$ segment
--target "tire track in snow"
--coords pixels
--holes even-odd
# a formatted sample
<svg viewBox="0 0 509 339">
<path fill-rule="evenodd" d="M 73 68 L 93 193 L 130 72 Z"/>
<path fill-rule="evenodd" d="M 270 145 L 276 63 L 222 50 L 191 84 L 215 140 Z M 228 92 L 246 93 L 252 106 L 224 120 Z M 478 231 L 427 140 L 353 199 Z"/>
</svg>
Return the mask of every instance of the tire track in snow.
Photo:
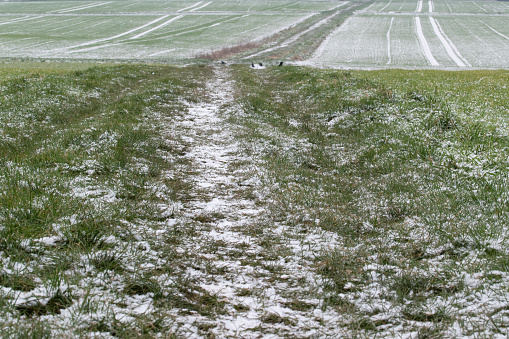
<svg viewBox="0 0 509 339">
<path fill-rule="evenodd" d="M 431 51 L 428 43 L 423 33 L 420 19 L 419 17 L 415 17 L 416 28 L 418 37 L 424 54 L 432 66 L 439 66 L 439 64 L 434 57 Z"/>
<path fill-rule="evenodd" d="M 271 52 L 281 48 L 286 47 L 292 43 L 296 41 L 303 35 L 321 26 L 330 20 L 330 18 L 334 17 L 338 12 L 337 12 L 332 15 L 316 23 L 307 29 L 293 36 L 282 43 L 278 45 L 261 51 L 245 57 L 242 59 L 247 59 L 260 55 L 264 53 Z M 307 19 L 309 17 L 305 17 L 302 21 Z"/>
<path fill-rule="evenodd" d="M 111 3 L 111 1 L 107 2 L 105 2 L 88 5 L 84 6 L 74 7 L 67 9 L 52 11 L 48 13 L 56 13 L 58 14 L 81 10 L 105 5 Z"/>
<path fill-rule="evenodd" d="M 43 46 L 47 45 L 51 45 L 55 43 L 55 41 L 51 40 L 49 41 L 41 42 L 30 45 L 22 46 L 16 48 L 10 49 L 13 51 L 25 51 L 23 50 L 30 51 L 34 49 L 34 48 Z"/>
<path fill-rule="evenodd" d="M 429 19 L 436 35 L 439 39 L 446 50 L 448 54 L 455 63 L 460 67 L 472 66 L 468 62 L 460 53 L 456 47 L 453 43 L 445 34 L 442 29 L 437 20 L 430 16 Z"/>
<path fill-rule="evenodd" d="M 486 10 L 480 6 L 475 2 L 472 2 L 473 4 L 486 13 L 488 13 L 487 10 Z"/>
<path fill-rule="evenodd" d="M 195 7 L 202 3 L 203 3 L 203 1 L 199 1 L 201 2 L 198 2 L 190 6 L 184 8 L 177 11 L 178 12 L 184 11 Z"/>
<path fill-rule="evenodd" d="M 381 9 L 380 10 L 379 12 L 381 12 L 385 10 L 392 2 L 392 0 L 390 0 L 388 4 Z"/>
<path fill-rule="evenodd" d="M 166 53 L 167 53 L 177 50 L 174 48 L 166 50 L 165 50 L 150 54 L 147 56 L 151 57 L 159 55 Z"/>
<path fill-rule="evenodd" d="M 213 2 L 211 1 L 201 6 L 195 8 L 189 11 L 189 12 L 193 12 L 197 10 L 201 9 L 207 6 Z"/>
<path fill-rule="evenodd" d="M 417 6 L 416 10 L 414 11 L 418 13 L 422 11 L 423 4 L 423 0 L 419 0 Z"/>
<path fill-rule="evenodd" d="M 479 21 L 495 33 L 500 36 L 508 40 L 509 40 L 509 37 L 499 32 L 484 22 L 480 20 Z"/>
<path fill-rule="evenodd" d="M 230 19 L 215 23 L 208 26 L 202 27 L 199 28 L 186 31 L 175 34 L 174 35 L 174 36 L 178 36 L 206 29 L 218 26 L 225 23 L 242 18 L 250 16 L 250 14 L 246 14 L 239 17 L 235 17 Z"/>
<path fill-rule="evenodd" d="M 68 33 L 74 32 L 69 28 L 76 26 L 82 26 L 86 24 L 90 19 L 88 18 L 80 18 L 80 20 L 76 20 L 75 18 L 67 18 L 69 19 L 62 20 L 58 22 L 58 26 L 55 27 L 55 25 L 51 24 L 50 28 L 46 31 L 55 31 L 64 30 L 63 35 L 70 34 Z"/>
<path fill-rule="evenodd" d="M 119 38 L 137 31 L 156 23 L 168 17 L 170 15 L 165 15 L 148 23 L 138 27 L 119 34 L 109 37 L 97 39 L 87 42 L 72 46 L 64 48 L 64 50 L 68 50 L 92 45 L 112 40 L 114 39 Z M 72 51 L 69 51 L 69 53 L 82 52 L 80 51 L 84 51 L 80 49 Z M 88 51 L 88 48 L 84 49 Z"/>
<path fill-rule="evenodd" d="M 394 19 L 394 17 L 391 18 L 391 19 L 389 28 L 387 32 L 387 52 L 388 60 L 387 65 L 391 64 L 392 61 L 391 56 L 391 35 L 390 35 Z"/>
<path fill-rule="evenodd" d="M 245 30 L 239 33 L 239 35 L 242 35 L 255 30 L 258 30 L 263 27 L 269 26 L 273 24 L 279 19 L 275 19 L 262 25 Z"/>
<path fill-rule="evenodd" d="M 448 1 L 445 1 L 446 6 L 447 5 L 449 12 L 449 13 L 453 13 L 452 8 L 450 6 Z"/>
<path fill-rule="evenodd" d="M 327 23 L 334 17 L 339 14 L 345 10 L 340 10 L 327 17 L 312 25 L 312 26 L 305 30 L 296 34 L 290 38 L 278 45 L 261 51 L 245 57 L 242 59 L 248 59 L 262 54 L 267 52 L 271 52 L 278 49 L 288 46 L 296 41 L 302 36 L 307 33 Z M 301 21 L 307 20 L 310 16 L 305 16 Z M 337 8 L 343 6 L 344 4 L 334 7 Z M 298 23 L 294 23 L 295 26 Z"/>
<path fill-rule="evenodd" d="M 473 61 L 477 67 L 486 67 L 486 63 L 485 58 L 487 58 L 491 61 L 496 60 L 494 65 L 505 65 L 507 62 L 507 55 L 503 55 L 498 48 L 491 43 L 493 41 L 491 38 L 486 40 L 485 31 L 481 32 L 468 23 L 463 22 L 459 21 L 459 25 L 468 36 L 469 34 L 472 44 L 483 50 L 483 53 L 471 53 L 470 55 Z M 480 33 L 483 36 L 479 36 Z"/>
<path fill-rule="evenodd" d="M 432 0 L 429 0 L 428 3 L 429 9 L 429 13 L 432 13 L 434 9 Z"/>
<path fill-rule="evenodd" d="M 14 24 L 25 21 L 37 19 L 45 17 L 43 16 L 36 16 L 34 17 L 27 17 L 19 18 L 3 22 L 0 22 L 0 25 L 13 24 Z"/>
<path fill-rule="evenodd" d="M 165 26 L 174 21 L 181 19 L 184 16 L 182 15 L 175 17 L 157 26 L 139 34 L 130 38 L 131 39 L 136 39 L 149 33 Z"/>
<path fill-rule="evenodd" d="M 171 36 L 178 36 L 198 31 L 203 30 L 221 25 L 221 24 L 240 19 L 246 17 L 251 16 L 251 14 L 243 14 L 245 15 L 238 16 L 218 22 L 212 23 L 211 25 L 209 21 L 205 27 L 203 23 L 196 25 L 194 25 L 169 31 L 163 36 L 153 37 L 146 37 L 143 41 L 145 42 L 158 40 L 162 39 L 166 39 Z M 216 20 L 212 20 L 211 22 L 218 21 Z M 122 40 L 119 42 L 126 41 L 128 40 Z M 183 14 L 182 17 L 185 17 L 185 14 Z M 233 15 L 228 15 L 231 16 Z"/>
<path fill-rule="evenodd" d="M 108 43 L 90 47 L 84 48 L 77 50 L 67 52 L 69 53 L 80 53 L 87 52 L 91 51 L 105 48 L 110 47 L 123 45 L 123 42 L 118 42 L 114 43 Z"/>
<path fill-rule="evenodd" d="M 379 1 L 375 1 L 363 10 L 361 11 L 364 12 L 380 12 L 380 9 L 376 9 L 377 6 L 383 6 L 383 4 L 379 4 Z"/>
</svg>

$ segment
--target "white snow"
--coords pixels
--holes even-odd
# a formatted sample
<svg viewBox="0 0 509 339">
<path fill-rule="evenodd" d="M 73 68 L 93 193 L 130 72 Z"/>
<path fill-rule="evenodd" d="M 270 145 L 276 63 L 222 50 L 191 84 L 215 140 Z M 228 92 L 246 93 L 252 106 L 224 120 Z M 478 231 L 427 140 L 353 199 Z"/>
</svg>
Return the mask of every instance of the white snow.
<svg viewBox="0 0 509 339">
<path fill-rule="evenodd" d="M 197 10 L 201 9 L 207 6 L 213 2 L 211 1 L 207 3 L 198 7 L 196 7 L 190 10 L 189 12 L 193 12 Z"/>
<path fill-rule="evenodd" d="M 73 49 L 86 46 L 111 40 L 127 35 L 144 28 L 160 21 L 169 16 L 165 15 L 161 17 L 147 23 L 143 25 L 129 30 L 116 35 L 104 38 L 96 39 L 87 42 L 72 46 L 67 47 L 66 49 Z"/>
<path fill-rule="evenodd" d="M 281 43 L 276 46 L 258 52 L 245 57 L 242 59 L 249 59 L 255 57 L 264 53 L 271 52 L 278 49 L 286 47 L 298 40 L 302 36 L 307 33 L 320 27 L 329 22 L 329 21 L 340 13 L 340 11 L 336 11 L 336 12 L 329 16 L 312 25 L 312 26 L 305 30 L 296 34 L 290 38 Z M 338 7 L 342 6 L 347 3 L 345 2 L 337 6 Z M 305 16 L 302 20 L 308 19 Z"/>
<path fill-rule="evenodd" d="M 192 5 L 178 10 L 177 12 L 180 12 L 185 11 L 189 9 L 193 8 L 201 4 L 204 1 L 200 1 Z"/>
<path fill-rule="evenodd" d="M 415 17 L 416 28 L 417 34 L 418 37 L 425 56 L 428 60 L 431 65 L 434 66 L 439 66 L 439 64 L 434 57 L 432 53 L 428 43 L 423 33 L 421 24 L 420 17 Z"/>
<path fill-rule="evenodd" d="M 447 37 L 438 23 L 434 18 L 430 16 L 429 19 L 435 33 L 440 40 L 442 44 L 445 48 L 448 54 L 459 67 L 464 67 L 468 65 L 462 60 L 466 60 L 461 55 L 454 44 Z"/>
<path fill-rule="evenodd" d="M 388 5 L 385 5 L 381 10 L 380 8 L 380 12 L 383 12 L 392 2 L 392 0 L 391 0 L 386 4 Z"/>
<path fill-rule="evenodd" d="M 75 11 L 86 9 L 94 7 L 101 6 L 111 3 L 111 1 L 107 2 L 105 2 L 95 3 L 87 5 L 74 7 L 66 9 L 58 10 L 57 10 L 53 12 L 60 13 L 66 13 L 70 12 Z"/>
<path fill-rule="evenodd" d="M 390 35 L 392 27 L 394 21 L 394 17 L 392 17 L 391 20 L 389 28 L 386 35 L 387 37 L 387 55 L 388 59 L 387 63 L 388 65 L 391 64 L 392 60 L 391 55 L 391 35 Z"/>
<path fill-rule="evenodd" d="M 141 37 L 147 34 L 165 26 L 174 21 L 181 19 L 183 17 L 182 15 L 170 19 L 163 23 L 157 26 L 139 34 L 132 37 L 129 39 L 136 39 Z M 165 17 L 167 17 L 166 15 Z"/>
<path fill-rule="evenodd" d="M 0 25 L 4 25 L 21 22 L 22 21 L 34 20 L 35 19 L 43 18 L 45 16 L 28 16 L 30 17 L 26 17 L 18 18 L 2 22 L 0 22 Z"/>
<path fill-rule="evenodd" d="M 478 20 L 482 23 L 495 33 L 500 36 L 507 40 L 509 40 L 509 37 L 503 34 L 496 30 L 492 27 L 484 22 L 480 20 Z"/>
<path fill-rule="evenodd" d="M 196 173 L 192 179 L 199 187 L 203 198 L 185 203 L 180 212 L 190 216 L 220 214 L 223 218 L 207 224 L 206 231 L 199 231 L 195 237 L 181 246 L 178 251 L 182 253 L 195 253 L 203 260 L 210 261 L 214 267 L 223 269 L 226 273 L 212 275 L 190 266 L 186 271 L 204 290 L 230 305 L 243 305 L 245 312 L 239 312 L 232 309 L 223 315 L 217 315 L 214 320 L 192 313 L 188 315 L 179 314 L 174 321 L 186 325 L 175 328 L 177 334 L 187 337 L 199 337 L 196 323 L 211 322 L 216 326 L 210 331 L 220 337 L 268 337 L 279 338 L 283 334 L 305 336 L 320 333 L 334 335 L 340 315 L 331 310 L 322 313 L 320 309 L 321 301 L 309 298 L 306 288 L 316 289 L 320 278 L 312 267 L 314 263 L 313 259 L 322 251 L 335 246 L 338 238 L 336 234 L 313 228 L 302 234 L 298 233 L 301 228 L 278 223 L 268 229 L 265 224 L 273 222 L 266 218 L 266 204 L 271 199 L 260 192 L 255 193 L 261 197 L 258 201 L 241 197 L 243 191 L 261 190 L 264 171 L 258 166 L 256 157 L 243 157 L 235 138 L 237 126 L 230 124 L 227 119 L 229 114 L 235 114 L 237 108 L 227 108 L 233 99 L 233 85 L 229 77 L 228 67 L 215 67 L 211 82 L 207 84 L 207 93 L 210 97 L 202 102 L 187 102 L 188 114 L 175 124 L 188 130 L 188 139 L 193 141 L 193 147 L 185 156 L 196 165 Z M 261 223 L 264 236 L 284 241 L 279 245 L 288 249 L 288 257 L 256 260 L 264 265 L 254 266 L 226 253 L 242 250 L 242 255 L 262 259 L 266 251 L 260 244 L 259 236 L 245 234 L 243 230 Z M 267 327 L 262 318 L 270 314 L 275 314 L 288 320 L 288 324 L 278 323 L 273 325 L 275 332 L 271 334 L 260 332 L 260 328 Z M 296 311 L 284 305 L 291 300 L 287 292 L 291 290 L 296 298 L 316 306 L 305 312 Z M 276 274 L 278 280 L 272 283 L 268 281 L 272 275 L 265 267 L 280 266 Z M 229 167 L 236 161 L 242 161 L 248 163 L 241 169 L 233 170 Z M 213 252 L 206 251 L 210 243 L 218 243 L 224 247 Z M 307 280 L 306 286 L 295 287 L 295 282 L 298 278 Z M 304 216 L 302 220 L 307 223 L 320 222 Z M 239 290 L 246 290 L 253 294 L 239 295 Z"/>
<path fill-rule="evenodd" d="M 417 6 L 416 10 L 414 11 L 418 13 L 422 11 L 423 4 L 423 0 L 419 0 Z"/>
</svg>

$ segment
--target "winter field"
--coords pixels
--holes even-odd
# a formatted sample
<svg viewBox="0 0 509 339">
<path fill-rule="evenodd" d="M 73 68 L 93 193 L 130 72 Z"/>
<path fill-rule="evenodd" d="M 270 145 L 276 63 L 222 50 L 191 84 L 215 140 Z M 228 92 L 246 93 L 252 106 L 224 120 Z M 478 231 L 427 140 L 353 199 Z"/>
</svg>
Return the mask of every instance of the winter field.
<svg viewBox="0 0 509 339">
<path fill-rule="evenodd" d="M 187 66 L 109 65 L 3 62 L 0 68 L 0 192 L 0 337 L 10 338 L 94 337 L 235 338 L 329 338 L 333 337 L 432 338 L 505 338 L 509 333 L 509 203 L 508 74 L 504 71 L 453 72 L 384 70 L 379 72 L 326 70 L 287 66 L 254 69 L 245 65 Z"/>
<path fill-rule="evenodd" d="M 245 43 L 256 43 L 296 26 L 308 24 L 321 19 L 321 14 L 336 11 L 347 3 L 334 1 L 262 1 L 231 1 L 227 0 L 199 1 L 144 1 L 114 0 L 112 1 L 28 1 L 0 2 L 0 57 L 18 58 L 116 60 L 136 60 L 163 61 L 193 58 L 199 54 L 222 48 Z"/>
<path fill-rule="evenodd" d="M 173 62 L 187 63 L 194 59 L 225 59 L 237 62 L 272 60 L 296 60 L 307 66 L 360 69 L 393 68 L 468 69 L 505 68 L 509 67 L 509 3 L 502 1 L 417 0 L 340 1 L 267 0 L 245 1 L 220 0 L 202 1 L 138 1 L 124 0 L 102 1 L 0 1 L 0 58 L 50 60 Z"/>
<path fill-rule="evenodd" d="M 0 338 L 509 338 L 509 71 L 485 68 L 507 68 L 509 3 L 492 1 L 226 1 L 0 1 Z M 296 61 L 329 69 L 288 65 Z M 284 67 L 272 66 L 285 59 Z"/>
<path fill-rule="evenodd" d="M 509 67 L 509 3 L 502 1 L 406 0 L 381 0 L 358 12 L 332 33 L 320 47 L 308 63 L 326 67 L 363 68 L 439 68 L 444 69 L 505 68 Z"/>
</svg>

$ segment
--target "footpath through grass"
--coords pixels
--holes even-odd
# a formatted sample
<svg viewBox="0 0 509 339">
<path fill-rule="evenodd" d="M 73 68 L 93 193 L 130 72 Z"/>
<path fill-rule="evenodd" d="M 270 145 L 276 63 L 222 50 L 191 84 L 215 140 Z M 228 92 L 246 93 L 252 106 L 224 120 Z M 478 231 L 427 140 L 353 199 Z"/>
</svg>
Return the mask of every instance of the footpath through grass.
<svg viewBox="0 0 509 339">
<path fill-rule="evenodd" d="M 218 323 L 256 310 L 210 291 L 214 281 L 235 277 L 235 271 L 261 265 L 264 286 L 238 285 L 237 297 L 267 294 L 268 286 L 293 279 L 290 275 L 278 276 L 295 256 L 281 235 L 272 247 L 270 229 L 285 226 L 293 236 L 323 230 L 337 237 L 329 248 L 308 243 L 305 255 L 314 259 L 303 267 L 315 281 L 299 279 L 292 288 L 309 291 L 319 302 L 285 301 L 256 319 L 242 334 L 249 337 L 269 333 L 290 336 L 303 328 L 304 316 L 321 325 L 320 315 L 334 311 L 333 329 L 342 337 L 418 335 L 422 337 L 505 337 L 509 334 L 508 167 L 509 157 L 507 84 L 509 73 L 504 71 L 464 72 L 399 71 L 353 72 L 292 67 L 252 69 L 247 65 L 225 66 L 227 72 L 214 72 L 212 67 L 192 66 L 179 68 L 150 65 L 106 65 L 80 69 L 15 66 L 0 69 L 0 336 L 5 337 L 52 337 L 60 335 L 119 337 L 167 337 L 181 333 L 220 338 L 227 329 Z M 234 251 L 225 241 L 211 243 L 207 255 L 187 252 L 193 243 L 206 243 L 206 229 L 215 231 L 230 215 L 196 210 L 205 188 L 194 187 L 192 177 L 205 177 L 186 155 L 207 145 L 194 145 L 189 131 L 172 127 L 177 119 L 193 119 L 189 106 L 207 109 L 208 91 L 218 73 L 235 86 L 233 97 L 222 112 L 239 148 L 231 148 L 247 168 L 256 165 L 261 184 L 243 183 L 236 186 L 245 201 L 250 200 L 266 212 L 245 231 L 253 241 L 239 243 Z M 207 277 L 207 286 L 188 273 L 197 259 L 195 271 Z M 210 262 L 218 253 L 224 262 L 237 262 L 235 269 Z M 256 251 L 252 242 L 271 249 L 269 260 Z M 199 141 L 204 142 L 216 132 L 203 129 Z M 306 333 L 322 333 L 317 327 Z"/>
</svg>

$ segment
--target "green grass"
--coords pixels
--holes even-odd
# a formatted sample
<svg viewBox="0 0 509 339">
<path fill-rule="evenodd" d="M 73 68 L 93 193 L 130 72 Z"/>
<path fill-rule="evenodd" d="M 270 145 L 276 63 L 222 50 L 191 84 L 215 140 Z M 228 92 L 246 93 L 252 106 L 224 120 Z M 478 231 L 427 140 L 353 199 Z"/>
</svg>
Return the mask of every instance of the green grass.
<svg viewBox="0 0 509 339">
<path fill-rule="evenodd" d="M 45 315 L 60 314 L 62 310 L 74 312 L 73 321 L 77 321 L 76 334 L 83 330 L 82 315 L 89 314 L 93 319 L 102 306 L 95 302 L 98 290 L 85 281 L 99 275 L 106 281 L 120 279 L 126 285 L 123 289 L 105 288 L 117 298 L 139 294 L 168 292 L 151 278 L 162 273 L 141 268 L 155 259 L 142 248 L 137 248 L 136 241 L 146 241 L 158 247 L 172 245 L 153 237 L 152 232 L 159 230 L 172 215 L 162 210 L 159 205 L 185 195 L 191 186 L 179 177 L 168 180 L 163 173 L 170 171 L 189 170 L 186 160 L 182 158 L 183 143 L 177 135 L 167 139 L 161 135 L 167 132 L 161 121 L 178 117 L 183 111 L 182 100 L 194 101 L 200 89 L 193 79 L 208 73 L 203 67 L 183 69 L 162 66 L 120 65 L 105 65 L 99 66 L 9 63 L 2 70 L 0 82 L 2 96 L 0 142 L 0 219 L 2 224 L 0 246 L 2 252 L 0 285 L 13 292 L 2 292 L 6 302 L 1 311 L 12 315 L 2 321 L 3 335 L 18 327 L 36 338 L 47 332 L 35 322 L 31 330 L 28 320 Z M 50 299 L 44 302 L 24 302 L 23 298 L 31 293 L 42 293 Z M 126 333 L 107 317 L 102 319 L 109 333 Z M 79 308 L 87 299 L 92 300 L 88 308 Z"/>
<path fill-rule="evenodd" d="M 201 336 L 218 334 L 218 318 L 258 311 L 251 305 L 227 299 L 200 286 L 200 280 L 186 273 L 190 269 L 218 280 L 236 275 L 226 263 L 228 259 L 273 284 L 288 284 L 291 288 L 281 307 L 315 318 L 314 311 L 334 311 L 342 316 L 338 325 L 348 336 L 393 336 L 414 331 L 423 337 L 442 337 L 454 326 L 471 335 L 507 334 L 506 322 L 509 255 L 507 250 L 509 142 L 506 123 L 509 106 L 506 89 L 509 73 L 502 71 L 464 72 L 413 71 L 339 71 L 280 66 L 257 71 L 239 64 L 227 68 L 236 86 L 228 117 L 242 154 L 231 164 L 232 171 L 255 162 L 264 188 L 262 199 L 259 188 L 239 185 L 226 188 L 240 200 L 252 200 L 266 209 L 262 217 L 234 230 L 251 240 L 234 244 L 202 236 L 232 216 L 223 211 L 177 211 L 165 207 L 210 199 L 191 180 L 197 170 L 186 155 L 194 146 L 188 130 L 174 128 L 173 121 L 187 118 L 187 103 L 208 102 L 206 84 L 215 76 L 211 67 L 191 66 L 178 68 L 158 65 L 45 65 L 19 63 L 3 67 L 0 73 L 0 222 L 0 289 L 1 336 L 51 337 L 70 327 L 78 337 L 94 332 L 127 338 L 169 336 L 185 327 L 178 317 L 200 317 L 193 326 Z M 292 240 L 309 252 L 302 267 L 316 273 L 316 281 L 281 276 L 293 255 Z M 271 333 L 269 328 L 300 328 L 300 320 L 268 309 L 259 314 L 259 328 L 252 331 Z M 337 238 L 330 248 L 304 242 L 308 234 L 321 230 Z M 244 286 L 232 289 L 235 297 L 264 299 L 262 286 Z M 134 316 L 129 308 L 133 301 L 150 301 L 151 310 Z M 271 231 L 283 225 L 287 232 L 276 236 Z M 195 241 L 201 246 L 199 251 L 185 246 Z M 293 292 L 307 290 L 305 301 Z M 132 320 L 122 319 L 122 313 L 131 314 Z M 47 327 L 44 317 L 53 319 Z"/>
<path fill-rule="evenodd" d="M 317 257 L 318 272 L 322 273 L 325 305 L 349 313 L 357 322 L 353 329 L 365 334 L 374 334 L 382 324 L 386 330 L 400 321 L 398 317 L 379 323 L 363 317 L 363 309 L 390 304 L 393 310 L 401 309 L 405 319 L 438 324 L 443 328 L 450 327 L 464 307 L 461 302 L 488 288 L 497 290 L 490 298 L 503 302 L 507 285 L 503 283 L 493 287 L 489 280 L 474 286 L 466 281 L 475 276 L 489 276 L 492 270 L 506 267 L 509 206 L 507 202 L 509 141 L 507 130 L 508 101 L 505 88 L 509 74 L 503 71 L 463 72 L 389 70 L 366 72 L 315 70 L 295 67 L 271 68 L 259 73 L 237 67 L 236 78 L 241 88 L 244 112 L 234 120 L 244 126 L 245 153 L 262 157 L 268 173 L 265 179 L 271 186 L 275 185 L 272 210 L 294 216 L 296 227 L 319 227 L 340 235 L 340 248 Z M 464 327 L 474 326 L 483 316 L 473 311 Z M 433 301 L 439 299 L 446 309 L 429 309 Z M 370 298 L 359 292 L 374 293 Z M 413 310 L 404 309 L 409 302 Z"/>
</svg>

